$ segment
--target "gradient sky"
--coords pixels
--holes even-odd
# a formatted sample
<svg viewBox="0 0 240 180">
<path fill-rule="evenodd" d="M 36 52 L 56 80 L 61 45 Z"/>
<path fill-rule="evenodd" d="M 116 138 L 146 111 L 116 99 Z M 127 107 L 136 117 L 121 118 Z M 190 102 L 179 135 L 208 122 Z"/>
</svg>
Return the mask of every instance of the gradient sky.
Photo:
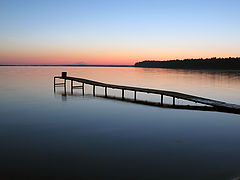
<svg viewBox="0 0 240 180">
<path fill-rule="evenodd" d="M 79 0 L 0 0 L 0 64 L 73 64 L 77 63 L 92 64 L 133 64 L 138 61 L 149 59 L 158 60 L 209 57 L 219 57 L 240 56 L 240 0 L 234 0 L 132 0 L 87 0 L 83 1 Z"/>
</svg>

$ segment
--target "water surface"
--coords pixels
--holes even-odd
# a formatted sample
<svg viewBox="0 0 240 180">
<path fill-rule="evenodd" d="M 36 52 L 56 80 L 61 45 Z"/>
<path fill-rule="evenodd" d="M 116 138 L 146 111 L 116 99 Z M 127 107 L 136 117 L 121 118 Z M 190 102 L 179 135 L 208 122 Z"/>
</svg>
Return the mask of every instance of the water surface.
<svg viewBox="0 0 240 180">
<path fill-rule="evenodd" d="M 97 67 L 0 67 L 0 111 L 1 115 L 0 126 L 0 160 L 1 176 L 6 175 L 10 177 L 41 179 L 45 178 L 62 179 L 174 179 L 230 179 L 240 175 L 240 130 L 240 115 L 216 112 L 181 110 L 147 106 L 91 96 L 92 86 L 86 86 L 86 95 L 82 96 L 80 90 L 76 90 L 74 96 L 61 96 L 62 89 L 58 87 L 56 95 L 53 91 L 53 76 L 58 75 L 63 71 L 67 71 L 69 75 L 115 84 L 136 86 L 177 91 L 233 103 L 240 104 L 239 90 L 240 86 L 240 73 L 236 72 L 196 71 L 170 70 L 164 69 Z M 149 94 L 147 95 L 139 93 L 137 98 L 145 100 L 159 101 L 159 96 Z M 113 96 L 120 96 L 122 92 L 115 90 L 109 90 L 109 94 Z M 104 93 L 104 88 L 96 88 L 99 95 Z M 126 92 L 127 97 L 133 97 L 133 92 Z M 171 102 L 167 98 L 165 102 Z"/>
</svg>

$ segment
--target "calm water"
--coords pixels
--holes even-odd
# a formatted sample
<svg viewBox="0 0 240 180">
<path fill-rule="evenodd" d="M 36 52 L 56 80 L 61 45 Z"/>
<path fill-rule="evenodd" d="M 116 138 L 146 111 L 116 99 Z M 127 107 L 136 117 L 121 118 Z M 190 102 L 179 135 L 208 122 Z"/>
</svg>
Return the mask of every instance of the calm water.
<svg viewBox="0 0 240 180">
<path fill-rule="evenodd" d="M 1 115 L 0 126 L 0 176 L 8 175 L 9 178 L 19 179 L 23 177 L 33 179 L 109 179 L 113 180 L 118 179 L 229 179 L 240 176 L 240 116 L 235 114 L 201 111 L 177 110 L 136 104 L 90 96 L 92 90 L 90 86 L 86 86 L 86 96 L 81 96 L 81 90 L 76 90 L 74 96 L 61 96 L 62 89 L 58 87 L 56 95 L 53 91 L 53 76 L 58 75 L 63 71 L 67 71 L 69 75 L 110 83 L 178 91 L 195 95 L 207 97 L 232 103 L 240 104 L 240 72 L 210 72 L 156 69 L 128 68 L 73 67 L 0 67 L 0 111 Z M 159 101 L 159 96 L 149 94 L 147 95 L 139 93 L 138 98 L 144 100 Z M 113 96 L 120 96 L 121 92 L 117 90 L 109 90 L 109 94 Z M 96 93 L 100 95 L 104 93 L 104 89 L 98 88 Z M 134 95 L 130 92 L 126 92 L 129 98 Z M 165 100 L 170 103 L 170 98 Z"/>
</svg>

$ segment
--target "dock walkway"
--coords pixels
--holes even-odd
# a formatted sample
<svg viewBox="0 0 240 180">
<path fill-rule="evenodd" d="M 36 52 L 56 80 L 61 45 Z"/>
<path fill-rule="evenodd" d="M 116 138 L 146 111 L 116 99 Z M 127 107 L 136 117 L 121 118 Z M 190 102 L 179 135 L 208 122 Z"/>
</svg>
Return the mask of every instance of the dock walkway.
<svg viewBox="0 0 240 180">
<path fill-rule="evenodd" d="M 134 99 L 136 102 L 137 96 L 137 92 L 142 92 L 147 93 L 158 94 L 162 97 L 160 102 L 162 106 L 163 104 L 164 96 L 168 96 L 173 98 L 173 105 L 175 105 L 175 99 L 180 99 L 202 104 L 211 106 L 217 108 L 222 108 L 230 110 L 232 110 L 235 112 L 239 112 L 240 114 L 240 105 L 232 104 L 220 101 L 210 99 L 191 95 L 186 94 L 172 91 L 168 91 L 155 89 L 144 88 L 128 86 L 117 85 L 104 83 L 96 81 L 86 79 L 67 76 L 66 77 L 66 73 L 63 73 L 62 76 L 55 76 L 54 79 L 54 91 L 56 87 L 61 86 L 65 88 L 66 91 L 66 80 L 70 80 L 71 82 L 71 92 L 73 92 L 73 89 L 82 89 L 83 95 L 84 93 L 84 84 L 92 85 L 93 87 L 93 93 L 94 97 L 96 93 L 96 86 L 105 88 L 105 95 L 107 98 L 107 89 L 109 88 L 114 89 L 118 89 L 122 91 L 122 99 L 124 99 L 124 91 L 128 90 L 129 91 L 133 91 L 134 93 Z M 75 86 L 74 87 L 73 82 L 78 82 L 83 84 L 80 86 Z M 56 79 L 62 79 L 65 81 L 62 83 L 56 83 Z"/>
</svg>

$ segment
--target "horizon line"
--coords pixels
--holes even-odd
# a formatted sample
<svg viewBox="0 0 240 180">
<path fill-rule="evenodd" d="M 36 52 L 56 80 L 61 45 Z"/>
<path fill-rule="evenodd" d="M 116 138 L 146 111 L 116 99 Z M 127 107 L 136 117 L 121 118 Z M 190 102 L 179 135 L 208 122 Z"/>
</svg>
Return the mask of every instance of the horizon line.
<svg viewBox="0 0 240 180">
<path fill-rule="evenodd" d="M 77 64 L 21 64 L 23 65 L 19 64 L 21 65 L 17 64 L 0 64 L 0 66 L 88 66 L 103 67 L 134 67 L 134 65 L 116 65 L 112 64 L 114 65 L 110 64 L 106 65 L 102 64 L 79 64 L 81 65 Z"/>
</svg>

